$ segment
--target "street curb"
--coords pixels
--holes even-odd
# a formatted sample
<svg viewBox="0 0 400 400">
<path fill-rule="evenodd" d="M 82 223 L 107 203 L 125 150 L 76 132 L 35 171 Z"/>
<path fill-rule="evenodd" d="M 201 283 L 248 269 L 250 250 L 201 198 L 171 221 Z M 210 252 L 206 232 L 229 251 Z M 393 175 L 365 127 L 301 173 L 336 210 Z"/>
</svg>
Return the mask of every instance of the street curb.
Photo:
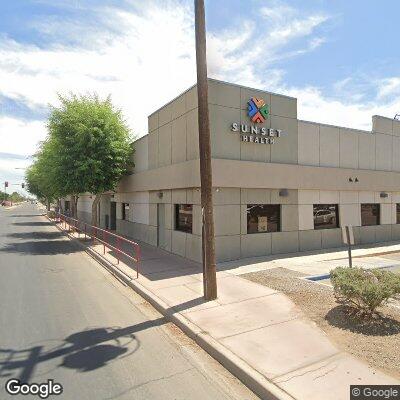
<svg viewBox="0 0 400 400">
<path fill-rule="evenodd" d="M 169 306 L 165 302 L 134 279 L 124 273 L 101 255 L 89 247 L 84 245 L 74 237 L 55 224 L 56 228 L 67 235 L 70 239 L 75 242 L 89 255 L 103 266 L 113 275 L 126 284 L 147 301 L 158 311 L 178 327 L 208 353 L 256 394 L 262 399 L 271 400 L 296 400 L 286 392 L 267 379 L 260 373 L 213 338 L 206 332 L 201 330 L 198 326 L 189 321 L 186 317 Z M 54 221 L 45 216 L 52 222 Z"/>
</svg>

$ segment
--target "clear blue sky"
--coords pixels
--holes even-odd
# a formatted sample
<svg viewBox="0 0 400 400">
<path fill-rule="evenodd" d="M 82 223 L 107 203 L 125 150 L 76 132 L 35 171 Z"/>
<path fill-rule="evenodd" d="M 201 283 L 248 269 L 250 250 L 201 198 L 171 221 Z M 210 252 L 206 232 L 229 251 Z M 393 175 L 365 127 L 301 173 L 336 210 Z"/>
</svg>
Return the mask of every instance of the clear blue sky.
<svg viewBox="0 0 400 400">
<path fill-rule="evenodd" d="M 238 31 L 244 18 L 248 18 L 255 22 L 260 33 L 259 40 L 263 38 L 263 30 L 268 23 L 260 21 L 258 17 L 258 9 L 261 5 L 266 7 L 270 4 L 286 4 L 298 10 L 301 15 L 311 15 L 317 13 L 328 16 L 328 20 L 316 28 L 313 34 L 319 35 L 325 38 L 325 43 L 313 51 L 303 56 L 284 60 L 274 65 L 286 70 L 285 80 L 288 85 L 314 85 L 323 88 L 327 95 L 332 94 L 332 84 L 354 74 L 369 76 L 374 79 L 400 75 L 400 57 L 396 47 L 400 31 L 399 26 L 400 2 L 395 0 L 378 1 L 366 0 L 326 0 L 271 2 L 261 1 L 243 1 L 239 0 L 221 1 L 207 1 L 208 9 L 208 25 L 212 30 L 227 26 L 237 26 Z M 296 47 L 305 37 L 293 41 L 292 46 Z"/>
<path fill-rule="evenodd" d="M 44 138 L 48 104 L 57 104 L 56 92 L 95 92 L 105 96 L 110 93 L 114 101 L 122 110 L 134 133 L 139 136 L 146 134 L 146 115 L 195 82 L 193 15 L 193 2 L 183 0 L 155 1 L 113 0 L 2 0 L 0 7 L 0 179 L 21 179 L 21 172 L 13 169 L 26 163 L 21 157 L 13 159 L 13 154 L 27 156 L 34 153 L 38 142 Z M 206 4 L 208 36 L 209 75 L 217 78 L 296 96 L 299 104 L 299 118 L 370 130 L 372 113 L 392 117 L 400 110 L 400 60 L 398 49 L 400 2 L 396 0 L 375 1 L 369 0 L 285 0 L 207 0 Z"/>
</svg>

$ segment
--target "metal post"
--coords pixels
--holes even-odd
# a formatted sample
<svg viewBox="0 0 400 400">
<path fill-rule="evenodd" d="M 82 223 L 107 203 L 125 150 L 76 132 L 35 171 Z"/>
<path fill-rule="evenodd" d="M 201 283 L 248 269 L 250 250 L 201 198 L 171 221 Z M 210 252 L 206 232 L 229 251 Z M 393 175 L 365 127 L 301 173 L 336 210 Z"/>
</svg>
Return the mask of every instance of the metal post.
<svg viewBox="0 0 400 400">
<path fill-rule="evenodd" d="M 204 237 L 203 242 L 204 250 L 203 265 L 204 271 L 203 278 L 205 282 L 205 287 L 204 298 L 207 300 L 213 300 L 217 298 L 216 266 L 215 257 L 214 223 L 213 218 L 212 185 L 211 149 L 210 136 L 208 101 L 207 61 L 206 56 L 206 37 L 205 14 L 204 0 L 195 0 L 195 23 L 196 45 L 197 80 L 198 102 L 199 145 L 200 163 L 201 193 L 201 202 L 204 213 Z"/>
<path fill-rule="evenodd" d="M 351 246 L 350 231 L 350 227 L 348 226 L 346 226 L 346 232 L 348 247 L 349 266 L 351 269 L 352 267 L 352 259 Z"/>
<path fill-rule="evenodd" d="M 349 244 L 348 247 L 349 264 L 349 267 L 352 268 L 352 257 L 351 248 L 351 244 Z"/>
</svg>

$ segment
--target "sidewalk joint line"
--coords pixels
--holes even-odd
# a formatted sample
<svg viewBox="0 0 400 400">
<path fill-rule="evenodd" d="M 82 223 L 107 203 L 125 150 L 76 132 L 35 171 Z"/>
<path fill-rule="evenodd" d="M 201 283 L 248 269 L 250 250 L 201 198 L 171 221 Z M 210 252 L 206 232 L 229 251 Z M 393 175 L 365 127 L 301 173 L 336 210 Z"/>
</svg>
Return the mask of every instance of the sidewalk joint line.
<svg viewBox="0 0 400 400">
<path fill-rule="evenodd" d="M 270 324 L 261 326 L 256 328 L 245 331 L 239 332 L 234 334 L 221 337 L 220 337 L 216 340 L 220 340 L 229 338 L 247 333 L 253 332 L 262 329 L 267 328 L 285 323 L 290 322 L 297 319 L 297 317 L 294 317 L 294 318 Z"/>
<path fill-rule="evenodd" d="M 279 379 L 284 377 L 295 372 L 303 369 L 308 368 L 313 365 L 316 364 L 326 361 L 328 362 L 320 367 L 319 367 L 312 370 L 306 371 L 304 373 L 297 375 L 291 377 L 286 380 L 280 381 L 275 383 L 283 383 L 296 377 L 302 376 L 308 373 L 317 371 L 317 370 L 327 366 L 328 364 L 329 366 L 329 360 L 336 357 L 341 354 L 346 355 L 348 355 L 347 354 L 341 351 L 339 351 L 331 355 L 309 363 L 297 368 L 276 376 L 273 379 L 273 381 L 278 381 Z"/>
<path fill-rule="evenodd" d="M 236 304 L 241 303 L 245 301 L 250 300 L 260 299 L 266 297 L 272 296 L 273 295 L 280 294 L 280 292 L 276 291 L 276 293 L 272 293 L 266 294 L 259 296 L 249 298 L 241 300 L 234 301 L 227 303 L 222 303 L 218 301 L 218 297 L 216 300 L 218 302 L 223 306 L 226 306 L 232 304 Z"/>
</svg>

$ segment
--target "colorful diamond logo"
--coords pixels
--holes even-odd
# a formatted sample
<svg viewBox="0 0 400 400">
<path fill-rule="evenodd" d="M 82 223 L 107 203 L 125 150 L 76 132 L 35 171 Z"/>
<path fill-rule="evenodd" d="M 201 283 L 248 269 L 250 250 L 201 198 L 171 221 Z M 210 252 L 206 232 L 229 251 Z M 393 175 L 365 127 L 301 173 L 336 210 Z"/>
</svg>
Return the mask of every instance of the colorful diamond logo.
<svg viewBox="0 0 400 400">
<path fill-rule="evenodd" d="M 268 118 L 269 114 L 269 107 L 265 102 L 263 99 L 255 98 L 257 97 L 252 97 L 248 102 L 248 115 L 252 121 L 252 122 L 257 123 L 262 123 Z"/>
</svg>

